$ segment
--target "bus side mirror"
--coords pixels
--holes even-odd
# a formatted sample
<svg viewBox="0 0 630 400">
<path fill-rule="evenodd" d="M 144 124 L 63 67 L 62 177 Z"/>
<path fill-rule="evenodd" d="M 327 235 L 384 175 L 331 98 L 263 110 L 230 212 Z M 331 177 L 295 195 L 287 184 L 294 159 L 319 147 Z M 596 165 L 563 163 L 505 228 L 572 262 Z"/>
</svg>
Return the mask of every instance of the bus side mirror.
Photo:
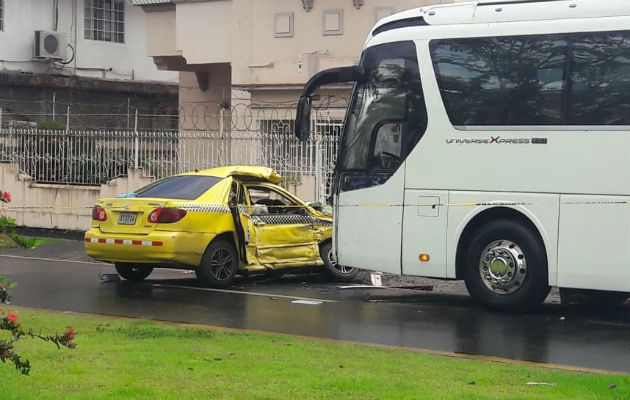
<svg viewBox="0 0 630 400">
<path fill-rule="evenodd" d="M 301 140 L 305 140 L 309 138 L 310 134 L 310 127 L 311 105 L 312 100 L 310 96 L 303 96 L 299 98 L 297 110 L 295 132 L 296 136 Z"/>
</svg>

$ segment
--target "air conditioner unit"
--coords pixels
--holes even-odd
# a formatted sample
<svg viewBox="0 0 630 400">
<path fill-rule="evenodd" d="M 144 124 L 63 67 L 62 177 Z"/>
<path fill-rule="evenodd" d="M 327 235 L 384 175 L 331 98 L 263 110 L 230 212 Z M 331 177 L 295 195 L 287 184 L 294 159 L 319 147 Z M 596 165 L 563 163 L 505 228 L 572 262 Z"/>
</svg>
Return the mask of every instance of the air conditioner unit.
<svg viewBox="0 0 630 400">
<path fill-rule="evenodd" d="M 67 36 L 66 34 L 52 31 L 36 30 L 35 33 L 35 49 L 34 54 L 35 58 L 53 59 L 60 60 L 65 60 L 66 56 L 66 50 L 67 44 L 66 40 Z"/>
</svg>

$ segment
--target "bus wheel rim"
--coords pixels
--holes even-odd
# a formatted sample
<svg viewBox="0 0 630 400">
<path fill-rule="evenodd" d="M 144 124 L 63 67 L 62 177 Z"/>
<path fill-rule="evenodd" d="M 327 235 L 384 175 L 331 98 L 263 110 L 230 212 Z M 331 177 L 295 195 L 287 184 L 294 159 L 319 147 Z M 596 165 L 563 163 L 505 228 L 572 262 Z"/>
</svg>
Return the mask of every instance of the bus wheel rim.
<svg viewBox="0 0 630 400">
<path fill-rule="evenodd" d="M 482 251 L 479 262 L 479 273 L 484 286 L 492 292 L 501 295 L 509 295 L 519 290 L 523 284 L 527 273 L 527 264 L 525 255 L 520 247 L 512 241 L 503 239 L 492 242 Z"/>
</svg>

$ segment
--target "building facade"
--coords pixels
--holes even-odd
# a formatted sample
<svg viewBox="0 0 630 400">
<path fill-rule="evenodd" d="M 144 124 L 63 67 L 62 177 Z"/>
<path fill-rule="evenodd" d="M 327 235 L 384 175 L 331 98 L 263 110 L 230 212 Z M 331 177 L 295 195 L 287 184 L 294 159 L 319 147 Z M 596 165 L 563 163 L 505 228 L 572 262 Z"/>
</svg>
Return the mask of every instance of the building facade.
<svg viewBox="0 0 630 400">
<path fill-rule="evenodd" d="M 178 73 L 168 71 L 160 71 L 146 53 L 146 14 L 126 0 L 0 0 L 0 104 L 4 124 L 15 123 L 46 123 L 60 126 L 68 123 L 68 106 L 71 127 L 104 129 L 123 128 L 134 124 L 135 110 L 146 117 L 140 122 L 148 128 L 155 124 L 164 126 L 164 121 L 147 117 L 167 112 L 176 114 Z"/>
</svg>

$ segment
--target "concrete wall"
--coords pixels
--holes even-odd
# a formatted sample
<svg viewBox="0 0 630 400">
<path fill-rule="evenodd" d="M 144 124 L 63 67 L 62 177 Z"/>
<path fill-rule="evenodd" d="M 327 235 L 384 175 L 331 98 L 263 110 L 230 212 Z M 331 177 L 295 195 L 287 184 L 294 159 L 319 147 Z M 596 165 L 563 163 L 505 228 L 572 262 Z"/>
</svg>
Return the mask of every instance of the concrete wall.
<svg viewBox="0 0 630 400">
<path fill-rule="evenodd" d="M 0 214 L 16 219 L 17 225 L 40 228 L 71 230 L 87 230 L 91 224 L 91 210 L 97 199 L 111 197 L 121 194 L 131 192 L 152 182 L 152 178 L 144 176 L 142 170 L 129 170 L 128 176 L 115 179 L 104 185 L 96 186 L 82 186 L 39 184 L 32 181 L 30 176 L 20 173 L 16 164 L 0 163 L 0 190 L 8 192 L 12 195 L 12 202 L 8 204 L 9 210 L 1 209 L 4 203 L 0 204 Z M 287 189 L 305 201 L 312 201 L 315 197 L 315 179 L 311 176 L 303 176 L 301 186 L 292 186 Z"/>
<path fill-rule="evenodd" d="M 32 182 L 29 176 L 21 173 L 16 165 L 12 164 L 0 163 L 0 190 L 9 192 L 12 197 L 12 201 L 9 205 L 12 209 L 5 211 L 0 209 L 0 214 L 15 218 L 18 225 L 32 227 L 56 229 L 85 230 L 89 228 L 91 223 L 91 209 L 98 198 L 107 197 L 113 197 L 119 194 L 131 192 L 151 182 L 152 178 L 144 177 L 141 170 L 130 170 L 128 176 L 116 179 L 105 185 L 95 186 L 79 186 L 40 184 Z"/>
<path fill-rule="evenodd" d="M 176 16 L 174 11 L 157 11 L 145 13 L 146 19 L 147 55 L 152 56 L 181 56 L 181 51 L 177 50 L 176 41 Z"/>
<path fill-rule="evenodd" d="M 84 0 L 59 0 L 59 13 L 57 31 L 68 34 L 67 42 L 73 46 L 76 52 L 76 58 L 62 69 L 47 60 L 34 61 L 34 30 L 54 30 L 53 15 L 53 2 L 41 0 L 4 0 L 4 30 L 0 32 L 0 69 L 37 73 L 66 74 L 106 79 L 159 81 L 176 82 L 178 77 L 176 72 L 159 71 L 147 54 L 147 37 L 146 16 L 141 8 L 125 3 L 125 43 L 116 43 L 84 39 Z M 72 57 L 72 50 L 67 48 L 67 61 Z"/>
<path fill-rule="evenodd" d="M 215 0 L 211 2 L 183 3 L 177 5 L 176 16 L 177 25 L 176 36 L 176 46 L 186 60 L 188 64 L 225 63 L 231 61 L 231 51 L 238 51 L 232 45 L 239 47 L 238 38 L 230 35 L 232 24 L 232 0 Z"/>
</svg>

